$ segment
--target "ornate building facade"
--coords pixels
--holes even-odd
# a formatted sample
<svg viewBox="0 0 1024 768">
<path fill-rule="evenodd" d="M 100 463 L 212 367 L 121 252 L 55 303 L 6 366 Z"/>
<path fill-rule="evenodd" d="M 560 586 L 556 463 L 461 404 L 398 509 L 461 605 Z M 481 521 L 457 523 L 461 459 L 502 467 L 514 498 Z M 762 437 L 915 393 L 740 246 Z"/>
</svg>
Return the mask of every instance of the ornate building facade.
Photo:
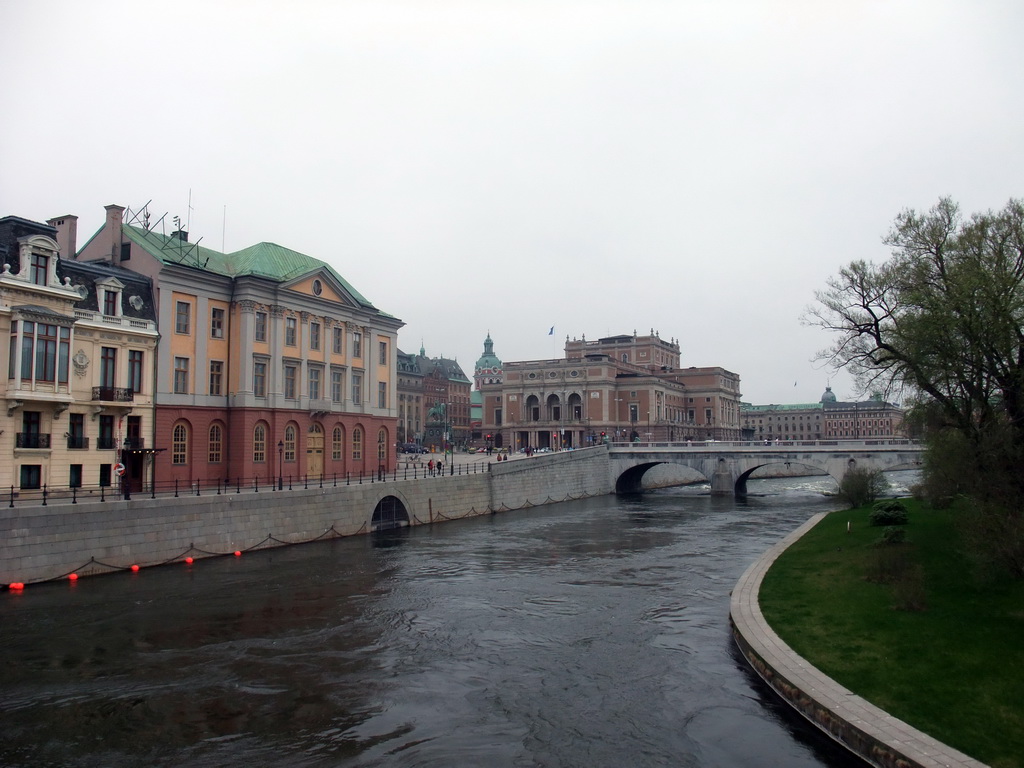
<svg viewBox="0 0 1024 768">
<path fill-rule="evenodd" d="M 903 412 L 898 405 L 886 402 L 878 395 L 865 401 L 845 402 L 839 401 L 829 385 L 818 403 L 753 405 L 742 403 L 742 422 L 744 438 L 753 440 L 784 441 L 850 440 L 906 438 Z"/>
<path fill-rule="evenodd" d="M 189 242 L 187 232 L 158 233 L 147 217 L 110 204 L 104 225 L 77 253 L 78 261 L 113 265 L 152 278 L 161 340 L 156 358 L 155 427 L 157 482 L 187 484 L 244 478 L 249 482 L 369 474 L 393 467 L 397 425 L 397 333 L 402 321 L 376 308 L 325 262 L 272 243 L 259 243 L 234 253 L 223 253 Z"/>
<path fill-rule="evenodd" d="M 68 244 L 61 234 L 74 228 L 74 217 L 61 217 L 44 224 L 10 216 L 0 220 L 0 342 L 8 347 L 0 353 L 8 362 L 8 375 L 4 380 L 5 421 L 0 431 L 0 452 L 14 459 L 0 464 L 0 485 L 28 491 L 45 488 L 52 492 L 65 492 L 73 488 L 85 493 L 112 486 L 127 492 L 141 489 L 153 475 L 152 433 L 154 421 L 154 355 L 158 338 L 150 279 L 115 267 L 80 265 L 63 257 Z"/>
<path fill-rule="evenodd" d="M 681 368 L 678 341 L 665 341 L 653 330 L 648 336 L 631 335 L 613 336 L 591 341 L 566 339 L 564 358 L 503 363 L 500 375 L 477 380 L 482 396 L 482 432 L 493 434 L 496 447 L 520 450 L 525 448 L 554 450 L 583 447 L 603 441 L 641 441 L 730 440 L 739 438 L 740 376 L 721 367 Z"/>
</svg>

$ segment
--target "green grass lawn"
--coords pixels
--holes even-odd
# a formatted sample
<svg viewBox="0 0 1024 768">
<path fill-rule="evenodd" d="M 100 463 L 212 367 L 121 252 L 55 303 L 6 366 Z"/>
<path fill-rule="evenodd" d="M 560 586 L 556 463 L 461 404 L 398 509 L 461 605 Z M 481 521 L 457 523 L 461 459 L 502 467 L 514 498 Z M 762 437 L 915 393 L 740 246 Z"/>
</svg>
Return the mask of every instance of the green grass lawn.
<svg viewBox="0 0 1024 768">
<path fill-rule="evenodd" d="M 958 543 L 954 511 L 933 511 L 907 499 L 909 514 L 905 544 L 879 546 L 882 529 L 868 525 L 868 509 L 832 513 L 782 555 L 765 576 L 759 599 L 766 620 L 786 643 L 833 679 L 883 709 L 941 741 L 996 768 L 1024 768 L 1024 581 L 976 579 Z"/>
</svg>

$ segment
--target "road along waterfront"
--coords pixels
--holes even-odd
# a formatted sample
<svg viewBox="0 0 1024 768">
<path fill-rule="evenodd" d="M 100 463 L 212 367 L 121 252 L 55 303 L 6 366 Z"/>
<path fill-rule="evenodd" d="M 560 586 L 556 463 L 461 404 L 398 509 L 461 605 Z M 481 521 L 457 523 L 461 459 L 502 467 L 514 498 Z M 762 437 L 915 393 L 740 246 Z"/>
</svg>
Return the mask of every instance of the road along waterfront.
<svg viewBox="0 0 1024 768">
<path fill-rule="evenodd" d="M 861 764 L 779 704 L 734 649 L 728 621 L 729 592 L 748 565 L 813 514 L 841 506 L 819 492 L 832 481 L 817 478 L 752 481 L 748 500 L 709 496 L 705 488 L 666 489 L 636 497 L 600 497 L 398 531 L 388 537 L 357 537 L 169 566 L 0 594 L 0 635 L 5 718 L 0 719 L 0 764 L 7 766 L 237 766 L 738 766 L 849 766 Z"/>
</svg>

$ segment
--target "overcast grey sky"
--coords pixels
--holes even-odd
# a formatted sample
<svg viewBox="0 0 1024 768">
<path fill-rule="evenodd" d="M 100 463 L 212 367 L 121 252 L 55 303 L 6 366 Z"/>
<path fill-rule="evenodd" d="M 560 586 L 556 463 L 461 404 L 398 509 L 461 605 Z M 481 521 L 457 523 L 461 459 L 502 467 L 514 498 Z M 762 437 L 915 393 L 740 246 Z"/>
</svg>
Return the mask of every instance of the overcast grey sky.
<svg viewBox="0 0 1024 768">
<path fill-rule="evenodd" d="M 681 340 L 683 366 L 721 365 L 740 374 L 746 402 L 816 402 L 830 377 L 840 399 L 855 394 L 850 380 L 810 361 L 831 340 L 798 321 L 815 290 L 851 259 L 884 260 L 882 238 L 901 208 L 927 208 L 947 194 L 969 211 L 1000 207 L 1024 191 L 1024 4 L 1016 0 L 841 2 L 702 2 L 477 0 L 473 2 L 77 2 L 0 0 L 0 105 L 0 212 L 40 220 L 63 214 L 79 215 L 79 245 L 103 223 L 103 205 L 115 203 L 188 218 L 192 239 L 228 252 L 269 240 L 327 261 L 379 308 L 405 320 L 399 346 L 457 358 L 469 376 L 488 330 L 503 361 L 560 356 L 564 339 L 650 331 Z"/>
</svg>

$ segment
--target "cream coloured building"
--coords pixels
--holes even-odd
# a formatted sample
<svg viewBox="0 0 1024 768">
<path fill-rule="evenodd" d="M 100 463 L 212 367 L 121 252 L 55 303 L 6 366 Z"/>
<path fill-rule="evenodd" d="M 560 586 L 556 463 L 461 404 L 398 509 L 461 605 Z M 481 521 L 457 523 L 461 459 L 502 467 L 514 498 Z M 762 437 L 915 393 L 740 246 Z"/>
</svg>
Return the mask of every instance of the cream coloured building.
<svg viewBox="0 0 1024 768">
<path fill-rule="evenodd" d="M 0 464 L 0 486 L 15 494 L 64 493 L 75 487 L 85 494 L 107 486 L 141 488 L 152 471 L 152 457 L 146 442 L 153 429 L 153 362 L 157 338 L 149 280 L 115 268 L 95 269 L 63 260 L 55 220 L 47 225 L 10 215 L 0 220 L 0 342 L 8 347 L 0 353 L 8 362 L 4 385 L 0 453 L 14 459 Z M 67 227 L 73 216 L 59 220 Z"/>
</svg>

